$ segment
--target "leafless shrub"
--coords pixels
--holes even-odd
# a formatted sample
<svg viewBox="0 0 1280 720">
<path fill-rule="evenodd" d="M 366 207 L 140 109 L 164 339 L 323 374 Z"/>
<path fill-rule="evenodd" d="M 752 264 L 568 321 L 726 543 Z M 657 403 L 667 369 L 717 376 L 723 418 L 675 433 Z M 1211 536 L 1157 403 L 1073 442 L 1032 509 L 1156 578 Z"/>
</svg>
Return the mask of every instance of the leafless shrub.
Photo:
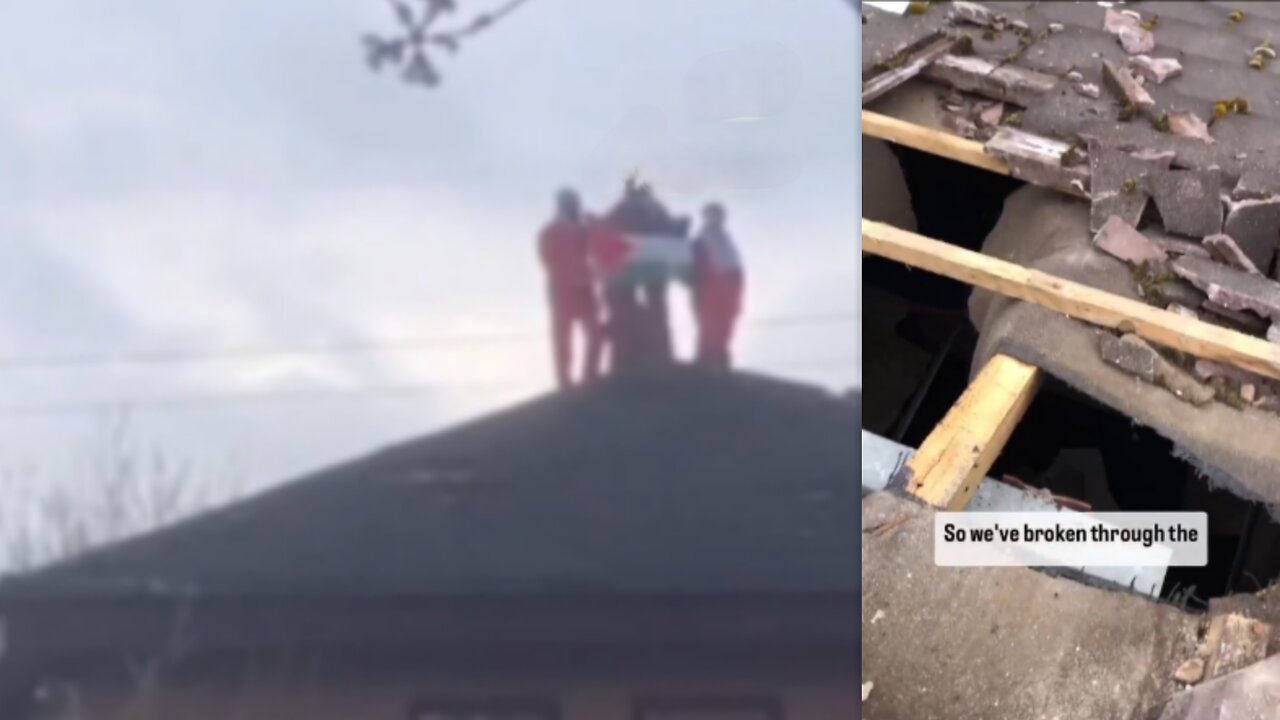
<svg viewBox="0 0 1280 720">
<path fill-rule="evenodd" d="M 0 468 L 0 559 L 0 573 L 19 571 L 79 554 L 93 547 L 145 532 L 233 499 L 240 492 L 236 477 L 199 478 L 189 463 L 180 461 L 137 436 L 126 412 L 108 417 L 98 444 L 69 477 L 52 478 L 33 468 Z"/>
</svg>

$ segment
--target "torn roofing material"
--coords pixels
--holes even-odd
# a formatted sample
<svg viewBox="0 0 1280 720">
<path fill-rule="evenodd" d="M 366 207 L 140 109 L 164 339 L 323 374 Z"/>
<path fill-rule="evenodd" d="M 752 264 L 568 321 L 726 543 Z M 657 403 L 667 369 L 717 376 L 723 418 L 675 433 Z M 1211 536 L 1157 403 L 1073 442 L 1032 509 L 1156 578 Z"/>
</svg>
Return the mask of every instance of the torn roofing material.
<svg viewBox="0 0 1280 720">
<path fill-rule="evenodd" d="M 650 377 L 617 378 L 575 391 L 549 396 L 442 433 L 410 442 L 304 477 L 261 496 L 0 584 L 0 606 L 8 596 L 161 595 L 193 588 L 203 596 L 368 596 L 445 597 L 503 595 L 687 595 L 725 593 L 836 593 L 852 591 L 856 582 L 856 515 L 859 412 L 856 404 L 817 389 L 752 375 L 713 375 L 682 368 Z"/>
<path fill-rule="evenodd" d="M 933 3 L 925 13 L 897 15 L 880 12 L 863 27 L 864 65 L 909 38 L 947 27 L 972 39 L 970 65 L 986 64 L 1009 73 L 1035 73 L 1058 81 L 1030 102 L 1023 98 L 1020 128 L 1027 132 L 1070 142 L 1080 138 L 1096 138 L 1105 146 L 1175 151 L 1178 167 L 1206 170 L 1219 167 L 1228 183 L 1262 168 L 1280 167 L 1280 153 L 1273 140 L 1280 135 L 1280 64 L 1268 63 L 1255 69 L 1249 61 L 1266 40 L 1280 38 L 1280 6 L 1250 2 L 1242 22 L 1230 22 L 1231 5 L 1216 3 L 1172 2 L 1125 3 L 1123 9 L 1138 15 L 1137 26 L 1155 41 L 1148 52 L 1132 53 L 1123 46 L 1118 34 L 1107 30 L 1108 9 L 1093 2 L 1018 2 L 982 3 L 1010 20 L 1002 31 L 952 19 L 948 3 Z M 1075 90 L 1082 83 L 1106 88 L 1107 63 L 1120 75 L 1144 82 L 1124 85 L 1144 106 L 1150 97 L 1150 109 L 1129 108 L 1109 91 L 1094 99 Z M 1176 135 L 1174 130 L 1190 133 L 1191 121 L 1209 122 L 1213 141 Z M 1026 24 L 1025 33 L 1012 24 L 1014 20 Z M 947 81 L 928 69 L 926 75 L 940 81 Z"/>
<path fill-rule="evenodd" d="M 1174 442 L 1174 452 L 1219 484 L 1244 497 L 1280 506 L 1280 445 L 1256 440 L 1280 435 L 1280 417 L 1262 407 L 1235 408 L 1220 401 L 1198 406 L 1186 391 L 1181 396 L 1160 384 L 1142 381 L 1108 363 L 1099 352 L 1101 330 L 1040 307 L 976 289 L 969 302 L 970 316 L 980 335 L 973 360 L 978 368 L 997 352 L 1007 354 L 1034 365 L 1141 424 L 1149 426 Z M 1089 208 L 1083 203 L 1046 189 L 1027 186 L 1016 191 L 1006 199 L 1004 213 L 981 249 L 987 255 L 1018 258 L 1022 265 L 1062 279 L 1078 282 L 1135 300 L 1140 290 L 1132 267 L 1095 249 L 1089 226 Z M 1171 261 L 1171 266 L 1195 277 L 1204 287 L 1219 286 L 1241 292 L 1240 284 L 1270 286 L 1266 278 L 1236 270 L 1201 257 L 1185 254 Z M 1199 310 L 1203 302 L 1194 296 L 1177 303 Z M 1230 291 L 1215 290 L 1221 299 L 1231 300 Z M 1159 381 L 1154 364 L 1149 375 Z"/>
</svg>

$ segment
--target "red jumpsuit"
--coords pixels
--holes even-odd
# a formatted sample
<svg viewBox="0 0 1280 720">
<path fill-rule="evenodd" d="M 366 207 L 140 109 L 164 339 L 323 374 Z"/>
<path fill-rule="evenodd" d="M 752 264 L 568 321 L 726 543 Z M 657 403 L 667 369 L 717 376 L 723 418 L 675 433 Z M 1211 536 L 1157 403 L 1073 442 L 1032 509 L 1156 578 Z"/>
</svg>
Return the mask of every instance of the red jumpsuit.
<svg viewBox="0 0 1280 720">
<path fill-rule="evenodd" d="M 593 268 L 601 281 L 607 314 L 603 335 L 607 349 L 609 372 L 614 373 L 627 370 L 634 365 L 637 352 L 637 339 L 635 330 L 639 323 L 639 310 L 629 284 L 620 279 L 620 274 L 628 261 L 631 249 L 628 237 L 607 220 L 597 219 L 589 222 L 589 245 Z"/>
<path fill-rule="evenodd" d="M 588 231 L 583 223 L 557 219 L 548 224 L 539 235 L 539 253 L 547 278 L 550 309 L 553 355 L 557 385 L 562 388 L 573 386 L 573 332 L 575 327 L 580 327 L 586 344 L 582 379 L 589 381 L 599 377 L 602 342 L 599 311 L 588 254 Z"/>
<path fill-rule="evenodd" d="M 734 331 L 742 308 L 745 280 L 745 276 L 740 257 L 733 242 L 724 231 L 706 229 L 693 240 L 694 279 L 693 298 L 698 332 L 696 362 L 701 365 L 719 369 L 728 369 L 732 366 L 731 348 Z"/>
</svg>

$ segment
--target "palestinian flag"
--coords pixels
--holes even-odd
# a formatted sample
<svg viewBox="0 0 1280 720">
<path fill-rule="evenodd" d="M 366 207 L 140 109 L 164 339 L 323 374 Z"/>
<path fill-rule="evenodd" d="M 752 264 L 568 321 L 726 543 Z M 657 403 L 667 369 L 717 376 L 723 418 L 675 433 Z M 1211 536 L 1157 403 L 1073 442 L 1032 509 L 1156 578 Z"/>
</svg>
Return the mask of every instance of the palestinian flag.
<svg viewBox="0 0 1280 720">
<path fill-rule="evenodd" d="M 692 249 L 690 244 L 683 236 L 663 234 L 624 232 L 606 220 L 598 220 L 592 223 L 590 235 L 590 251 L 594 267 L 606 281 L 622 279 L 637 282 L 656 277 L 684 279 L 691 277 L 692 267 Z"/>
</svg>

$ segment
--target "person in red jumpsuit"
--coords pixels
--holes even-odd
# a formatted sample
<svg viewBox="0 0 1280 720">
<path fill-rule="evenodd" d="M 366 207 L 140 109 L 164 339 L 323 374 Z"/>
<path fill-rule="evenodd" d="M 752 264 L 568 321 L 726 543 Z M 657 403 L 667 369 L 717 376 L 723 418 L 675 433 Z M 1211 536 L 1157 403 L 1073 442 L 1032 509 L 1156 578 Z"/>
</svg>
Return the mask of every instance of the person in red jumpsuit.
<svg viewBox="0 0 1280 720">
<path fill-rule="evenodd" d="M 573 373 L 573 337 L 575 328 L 580 329 L 585 345 L 582 375 L 583 381 L 591 381 L 599 377 L 602 346 L 602 333 L 595 284 L 588 253 L 588 230 L 577 194 L 571 190 L 562 190 L 557 197 L 555 218 L 542 229 L 538 239 L 539 254 L 547 278 L 555 375 L 558 386 L 563 389 L 575 384 Z"/>
<path fill-rule="evenodd" d="M 720 370 L 729 370 L 732 364 L 731 348 L 736 324 L 742 309 L 745 281 L 745 275 L 740 255 L 725 226 L 726 214 L 722 205 L 711 202 L 703 210 L 703 226 L 693 240 L 693 302 L 698 334 L 695 362 L 699 365 Z"/>
</svg>

